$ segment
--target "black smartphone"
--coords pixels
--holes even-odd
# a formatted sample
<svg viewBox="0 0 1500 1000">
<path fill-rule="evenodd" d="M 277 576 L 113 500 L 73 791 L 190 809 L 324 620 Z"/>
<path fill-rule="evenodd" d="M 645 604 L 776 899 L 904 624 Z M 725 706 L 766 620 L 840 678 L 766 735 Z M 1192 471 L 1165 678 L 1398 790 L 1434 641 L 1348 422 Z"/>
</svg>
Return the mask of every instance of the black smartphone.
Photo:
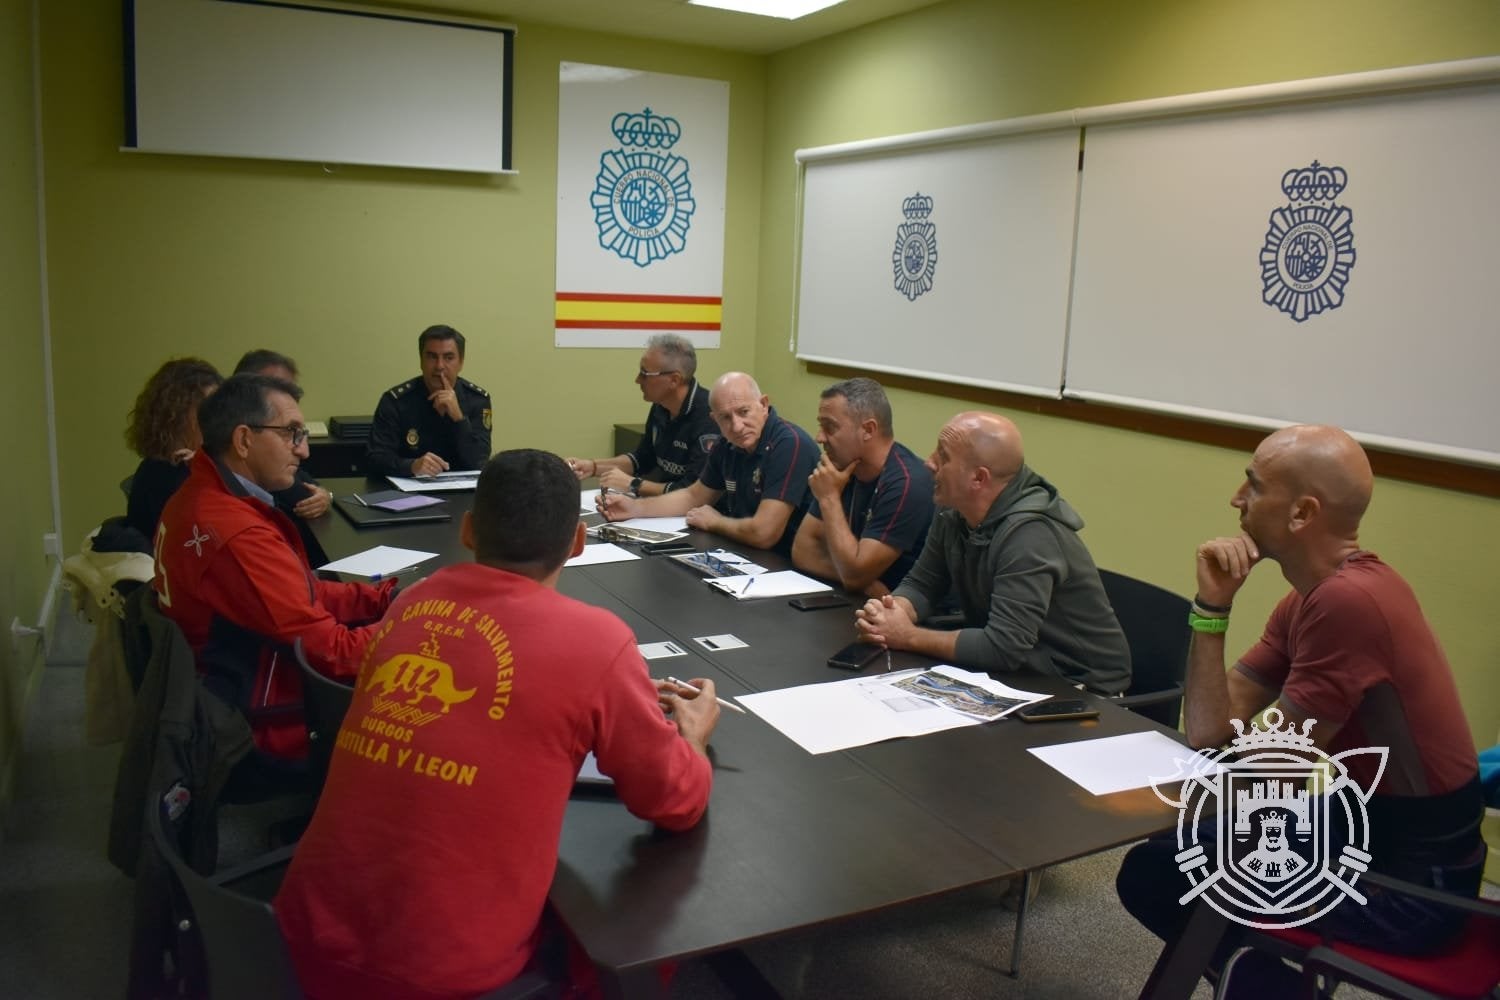
<svg viewBox="0 0 1500 1000">
<path fill-rule="evenodd" d="M 1018 710 L 1015 714 L 1026 722 L 1034 722 L 1096 718 L 1100 712 L 1081 699 L 1050 699 L 1045 701 L 1032 704 Z"/>
<path fill-rule="evenodd" d="M 807 611 L 850 606 L 849 602 L 842 597 L 835 594 L 819 594 L 791 598 L 788 602 L 791 606 L 801 611 Z"/>
<path fill-rule="evenodd" d="M 679 539 L 673 539 L 664 541 L 646 542 L 642 543 L 640 547 L 643 552 L 654 554 L 669 554 L 682 553 L 694 551 L 695 546 L 687 541 Z"/>
<path fill-rule="evenodd" d="M 865 643 L 855 642 L 842 648 L 827 660 L 827 667 L 849 670 L 859 670 L 883 654 L 883 647 Z"/>
</svg>

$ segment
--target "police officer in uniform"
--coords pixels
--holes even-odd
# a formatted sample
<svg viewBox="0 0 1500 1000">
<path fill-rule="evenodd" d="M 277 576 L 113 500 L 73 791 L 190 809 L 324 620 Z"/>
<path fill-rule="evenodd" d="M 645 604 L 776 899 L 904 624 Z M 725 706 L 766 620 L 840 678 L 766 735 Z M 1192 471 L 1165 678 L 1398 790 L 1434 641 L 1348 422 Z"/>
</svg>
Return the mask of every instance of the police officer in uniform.
<svg viewBox="0 0 1500 1000">
<path fill-rule="evenodd" d="M 465 337 L 451 326 L 437 325 L 426 328 L 418 338 L 422 374 L 384 392 L 375 411 L 367 455 L 368 472 L 375 475 L 430 476 L 449 469 L 480 470 L 490 456 L 492 415 L 490 395 L 477 385 L 458 377 L 464 363 Z"/>
<path fill-rule="evenodd" d="M 708 391 L 695 381 L 696 353 L 692 342 L 676 334 L 660 334 L 649 338 L 636 378 L 644 399 L 651 403 L 643 439 L 634 451 L 606 459 L 566 458 L 568 465 L 580 480 L 596 476 L 600 486 L 645 497 L 655 496 L 692 485 L 700 477 L 708 455 L 721 436 L 710 411 Z"/>
</svg>

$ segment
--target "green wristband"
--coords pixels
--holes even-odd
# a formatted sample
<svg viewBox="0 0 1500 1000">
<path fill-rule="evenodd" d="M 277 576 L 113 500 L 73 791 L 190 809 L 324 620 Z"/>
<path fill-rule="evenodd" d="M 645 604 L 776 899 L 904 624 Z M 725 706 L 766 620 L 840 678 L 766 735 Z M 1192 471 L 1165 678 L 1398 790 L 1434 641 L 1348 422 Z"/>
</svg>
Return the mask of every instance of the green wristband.
<svg viewBox="0 0 1500 1000">
<path fill-rule="evenodd" d="M 1227 632 L 1229 625 L 1229 616 L 1215 617 L 1209 617 L 1200 615 L 1194 611 L 1190 611 L 1188 618 L 1188 623 L 1191 629 L 1196 632 L 1215 634 L 1222 634 Z"/>
</svg>

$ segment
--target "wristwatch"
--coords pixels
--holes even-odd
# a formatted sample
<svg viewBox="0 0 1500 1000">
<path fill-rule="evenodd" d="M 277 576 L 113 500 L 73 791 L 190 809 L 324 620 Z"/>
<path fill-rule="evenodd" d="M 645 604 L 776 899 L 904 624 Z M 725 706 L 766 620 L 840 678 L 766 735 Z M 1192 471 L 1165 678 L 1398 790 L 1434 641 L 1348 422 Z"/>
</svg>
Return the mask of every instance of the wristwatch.
<svg viewBox="0 0 1500 1000">
<path fill-rule="evenodd" d="M 640 496 L 640 488 L 642 484 L 642 478 L 638 476 L 631 479 L 629 485 L 631 492 L 637 496 Z"/>
</svg>

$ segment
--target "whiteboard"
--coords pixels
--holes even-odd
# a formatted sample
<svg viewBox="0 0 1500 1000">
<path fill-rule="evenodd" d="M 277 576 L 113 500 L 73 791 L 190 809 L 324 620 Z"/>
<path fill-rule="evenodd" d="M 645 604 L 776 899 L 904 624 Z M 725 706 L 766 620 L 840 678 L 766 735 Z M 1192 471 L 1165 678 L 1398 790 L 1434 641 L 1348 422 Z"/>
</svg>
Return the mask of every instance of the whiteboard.
<svg viewBox="0 0 1500 1000">
<path fill-rule="evenodd" d="M 481 23 L 321 7 L 216 0 L 126 0 L 127 150 L 483 172 L 509 172 L 511 164 L 511 53 L 514 29 Z"/>
<path fill-rule="evenodd" d="M 1298 422 L 1334 422 L 1374 445 L 1500 465 L 1500 295 L 1495 248 L 1500 218 L 1500 87 L 1485 85 L 1090 127 L 1087 131 L 1065 395 L 1259 426 Z M 1298 219 L 1319 224 L 1346 244 L 1323 260 L 1299 256 Z M 1306 181 L 1316 160 L 1325 186 L 1295 204 L 1281 187 L 1285 175 Z M 1291 312 L 1265 302 L 1269 282 L 1272 300 L 1280 296 Z M 1288 207 L 1326 210 L 1296 216 Z"/>
<path fill-rule="evenodd" d="M 798 358 L 1056 397 L 1061 386 L 1077 190 L 1079 130 L 1073 127 L 939 145 L 895 142 L 866 155 L 819 158 L 817 150 L 798 153 L 805 163 L 797 321 Z"/>
</svg>

